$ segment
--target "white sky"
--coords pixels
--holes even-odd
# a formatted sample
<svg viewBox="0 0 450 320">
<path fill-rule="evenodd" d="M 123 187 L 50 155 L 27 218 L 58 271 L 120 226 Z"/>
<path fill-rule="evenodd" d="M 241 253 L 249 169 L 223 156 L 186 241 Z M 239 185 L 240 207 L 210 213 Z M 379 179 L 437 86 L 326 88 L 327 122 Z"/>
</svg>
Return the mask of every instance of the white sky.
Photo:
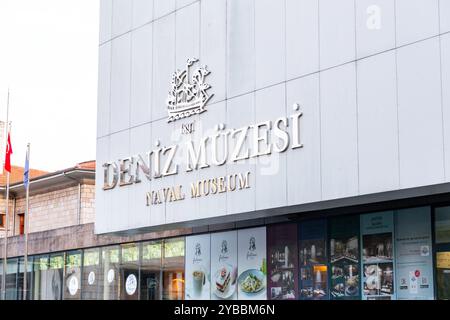
<svg viewBox="0 0 450 320">
<path fill-rule="evenodd" d="M 8 86 L 11 92 L 10 107 L 10 120 L 12 124 L 11 139 L 13 148 L 12 165 L 24 166 L 27 141 L 31 143 L 31 156 L 30 167 L 38 169 L 53 171 L 70 167 L 80 162 L 95 159 L 96 130 L 99 0 L 0 0 L 0 120 L 6 121 L 6 103 Z"/>
</svg>

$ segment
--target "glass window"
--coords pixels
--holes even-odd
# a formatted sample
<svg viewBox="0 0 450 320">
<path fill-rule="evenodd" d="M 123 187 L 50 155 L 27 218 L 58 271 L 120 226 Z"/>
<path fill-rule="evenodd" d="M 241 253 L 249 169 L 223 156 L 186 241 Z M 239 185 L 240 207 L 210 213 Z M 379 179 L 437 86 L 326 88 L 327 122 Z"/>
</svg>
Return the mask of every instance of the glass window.
<svg viewBox="0 0 450 320">
<path fill-rule="evenodd" d="M 163 300 L 182 300 L 184 296 L 184 252 L 185 242 L 184 238 L 179 238 L 175 239 L 171 239 L 164 241 L 163 248 Z"/>
<path fill-rule="evenodd" d="M 17 276 L 18 272 L 18 259 L 16 258 L 9 258 L 8 260 L 7 258 L 6 280 L 6 300 L 16 300 L 18 295 L 18 282 L 17 284 L 18 278 Z"/>
<path fill-rule="evenodd" d="M 450 207 L 443 207 L 441 208 L 436 208 L 435 211 L 435 236 L 436 242 L 437 244 L 446 243 L 450 243 Z"/>
<path fill-rule="evenodd" d="M 114 246 L 108 247 L 102 249 L 103 285 L 103 300 L 119 300 L 119 290 L 120 278 L 119 280 L 120 272 L 120 256 L 119 254 L 120 250 L 120 246 Z"/>
<path fill-rule="evenodd" d="M 19 259 L 19 263 L 18 270 L 19 270 L 17 278 L 17 300 L 23 300 L 24 280 L 25 261 L 24 257 L 20 257 Z M 28 257 L 27 270 L 28 270 L 27 275 L 27 300 L 31 300 L 32 284 L 32 262 L 33 258 L 32 257 Z"/>
<path fill-rule="evenodd" d="M 45 300 L 47 296 L 46 289 L 47 291 L 47 286 L 46 286 L 48 274 L 49 264 L 49 259 L 48 255 L 37 256 L 33 257 L 33 275 L 32 296 L 34 300 Z"/>
<path fill-rule="evenodd" d="M 84 250 L 83 259 L 83 264 L 81 285 L 82 289 L 81 295 L 83 300 L 96 300 L 102 298 L 102 288 L 104 287 L 99 284 L 103 284 L 103 275 L 101 272 L 100 249 L 98 248 L 92 249 Z"/>
<path fill-rule="evenodd" d="M 438 299 L 445 300 L 450 300 L 450 251 L 445 251 L 441 252 L 437 252 L 436 257 L 436 261 L 437 273 L 436 271 L 437 279 L 437 293 Z"/>
<path fill-rule="evenodd" d="M 46 296 L 44 300 L 62 300 L 63 282 L 64 258 L 64 254 L 56 254 L 50 255 L 49 264 L 49 269 L 47 270 L 46 285 Z"/>
<path fill-rule="evenodd" d="M 139 290 L 138 286 L 139 280 L 139 246 L 136 244 L 126 244 L 121 246 L 122 257 L 121 262 L 120 272 L 121 292 L 121 300 L 138 300 L 139 296 Z"/>
<path fill-rule="evenodd" d="M 64 296 L 64 300 L 81 300 L 81 263 L 82 255 L 81 250 L 66 253 L 65 263 Z"/>
<path fill-rule="evenodd" d="M 441 300 L 450 300 L 450 206 L 435 209 L 435 230 L 436 252 L 436 274 L 437 294 L 437 298 Z"/>
<path fill-rule="evenodd" d="M 162 263 L 161 259 L 162 255 L 162 245 L 161 241 L 153 241 L 153 242 L 142 243 L 141 271 L 140 269 L 140 300 L 161 300 L 162 294 L 161 277 L 162 279 Z"/>
</svg>

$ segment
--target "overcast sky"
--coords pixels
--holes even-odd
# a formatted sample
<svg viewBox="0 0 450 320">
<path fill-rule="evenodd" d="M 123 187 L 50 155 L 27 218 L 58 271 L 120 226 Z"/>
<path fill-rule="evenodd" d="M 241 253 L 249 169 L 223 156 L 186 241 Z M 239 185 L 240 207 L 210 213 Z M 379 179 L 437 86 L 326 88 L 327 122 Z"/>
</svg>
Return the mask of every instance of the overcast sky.
<svg viewBox="0 0 450 320">
<path fill-rule="evenodd" d="M 24 166 L 26 143 L 31 142 L 31 167 L 39 169 L 52 171 L 71 167 L 80 161 L 95 160 L 97 86 L 99 0 L 0 0 L 0 120 L 6 121 L 6 103 L 8 85 L 11 92 L 10 106 L 11 136 L 13 150 L 12 165 Z"/>
</svg>

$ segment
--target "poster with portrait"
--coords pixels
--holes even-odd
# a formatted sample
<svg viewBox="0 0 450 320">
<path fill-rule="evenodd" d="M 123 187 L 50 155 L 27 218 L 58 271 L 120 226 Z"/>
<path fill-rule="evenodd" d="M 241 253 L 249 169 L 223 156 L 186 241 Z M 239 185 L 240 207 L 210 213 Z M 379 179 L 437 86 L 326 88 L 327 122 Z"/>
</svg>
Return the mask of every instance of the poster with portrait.
<svg viewBox="0 0 450 320">
<path fill-rule="evenodd" d="M 326 243 L 327 229 L 327 223 L 324 218 L 319 220 L 306 221 L 299 224 L 299 255 L 300 263 L 299 268 L 300 272 L 299 279 L 299 291 L 300 299 L 305 300 L 324 300 L 329 298 L 328 293 L 328 276 Z"/>
<path fill-rule="evenodd" d="M 266 227 L 259 227 L 261 228 L 243 229 L 238 231 L 238 271 L 239 273 L 237 282 L 238 290 L 238 300 L 267 300 L 267 276 L 266 247 Z"/>
<path fill-rule="evenodd" d="M 396 274 L 397 299 L 402 300 L 430 300 L 434 299 L 432 244 L 431 223 L 431 211 L 430 207 L 424 207 L 399 210 L 396 213 L 395 218 Z"/>
<path fill-rule="evenodd" d="M 237 300 L 237 280 L 238 276 L 237 261 L 237 231 L 215 233 L 211 235 L 211 267 L 210 271 L 211 277 L 211 300 Z"/>
<path fill-rule="evenodd" d="M 362 271 L 362 299 L 373 300 L 388 300 L 395 299 L 394 282 L 394 243 L 393 239 L 394 225 L 394 216 L 392 211 L 375 213 L 361 215 L 361 237 L 362 259 L 361 269 Z"/>
<path fill-rule="evenodd" d="M 330 261 L 330 298 L 337 300 L 358 300 L 360 297 L 360 280 L 359 237 L 360 225 L 359 216 L 343 216 L 329 219 L 329 229 L 330 239 L 329 243 Z"/>
<path fill-rule="evenodd" d="M 201 235 L 186 237 L 185 254 L 185 300 L 210 300 L 210 289 L 211 277 L 210 273 L 211 267 L 210 251 L 211 237 L 208 233 L 207 235 Z"/>
<path fill-rule="evenodd" d="M 284 224 L 280 225 L 274 225 L 267 228 L 268 263 L 267 267 L 268 271 L 268 298 L 271 300 L 294 300 L 298 298 L 298 228 L 297 224 Z"/>
</svg>

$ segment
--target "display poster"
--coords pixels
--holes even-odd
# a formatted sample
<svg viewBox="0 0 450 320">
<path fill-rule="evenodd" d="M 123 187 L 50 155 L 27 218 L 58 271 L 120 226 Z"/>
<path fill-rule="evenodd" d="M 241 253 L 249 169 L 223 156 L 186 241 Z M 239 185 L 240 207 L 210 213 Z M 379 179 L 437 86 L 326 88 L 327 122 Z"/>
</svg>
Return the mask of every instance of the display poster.
<svg viewBox="0 0 450 320">
<path fill-rule="evenodd" d="M 238 270 L 239 274 L 237 282 L 238 290 L 238 300 L 267 300 L 267 276 L 266 247 L 266 230 L 265 226 L 260 228 L 244 229 L 238 231 Z"/>
<path fill-rule="evenodd" d="M 432 249 L 431 218 L 431 209 L 428 207 L 400 210 L 396 212 L 395 221 L 396 229 L 395 227 L 396 267 L 397 299 L 408 300 L 423 300 L 434 299 L 433 272 Z"/>
<path fill-rule="evenodd" d="M 299 253 L 300 263 L 299 268 L 300 272 L 299 277 L 299 289 L 300 299 L 309 300 L 321 300 L 328 299 L 328 277 L 326 241 L 327 231 L 327 223 L 324 218 L 319 220 L 307 221 L 299 224 Z"/>
<path fill-rule="evenodd" d="M 359 237 L 360 225 L 359 216 L 343 216 L 329 219 L 330 249 L 330 299 L 337 299 L 355 300 L 360 298 L 360 275 L 359 244 Z"/>
<path fill-rule="evenodd" d="M 237 300 L 237 231 L 217 233 L 211 234 L 211 299 L 216 300 Z"/>
<path fill-rule="evenodd" d="M 393 211 L 381 212 L 361 215 L 361 237 L 362 259 L 362 299 L 373 300 L 388 300 L 395 299 L 394 284 L 394 245 L 393 241 L 394 223 L 394 216 Z"/>
<path fill-rule="evenodd" d="M 210 289 L 211 277 L 210 273 L 211 269 L 210 248 L 211 242 L 211 235 L 207 234 L 208 235 L 201 235 L 186 237 L 185 258 L 185 300 L 210 300 Z"/>
<path fill-rule="evenodd" d="M 268 298 L 274 300 L 289 300 L 298 298 L 298 235 L 297 224 L 284 224 L 280 225 L 268 226 L 267 231 L 268 259 Z"/>
</svg>

